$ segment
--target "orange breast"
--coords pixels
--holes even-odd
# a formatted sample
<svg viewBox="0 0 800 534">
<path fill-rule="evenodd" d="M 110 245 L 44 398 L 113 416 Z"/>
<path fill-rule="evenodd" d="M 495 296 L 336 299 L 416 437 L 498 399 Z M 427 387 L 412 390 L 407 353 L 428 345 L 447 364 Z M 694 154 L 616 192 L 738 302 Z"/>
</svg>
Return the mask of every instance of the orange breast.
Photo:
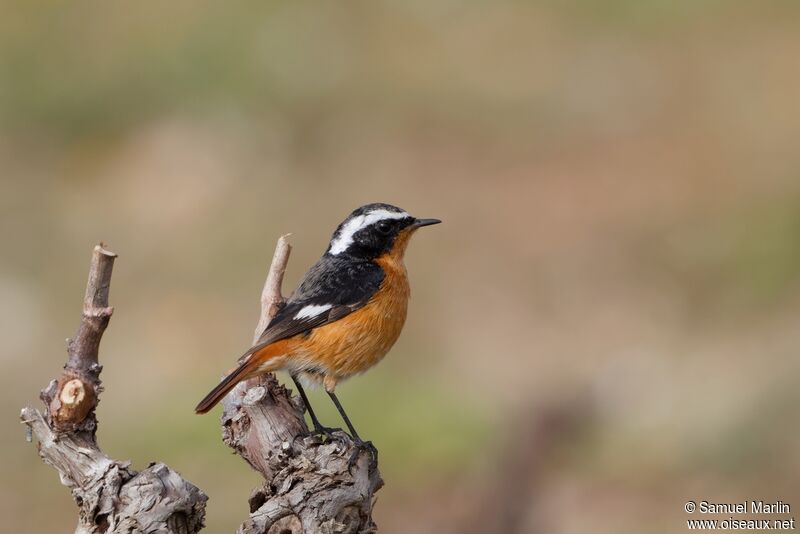
<svg viewBox="0 0 800 534">
<path fill-rule="evenodd" d="M 321 371 L 335 379 L 342 379 L 365 371 L 382 359 L 398 339 L 406 318 L 409 289 L 405 268 L 401 263 L 386 261 L 381 264 L 385 273 L 385 277 L 378 291 L 364 307 L 335 322 L 315 329 L 302 345 L 304 352 L 323 367 Z"/>
<path fill-rule="evenodd" d="M 309 336 L 301 341 L 291 355 L 287 364 L 293 367 L 312 369 L 325 376 L 325 387 L 332 390 L 337 381 L 365 371 L 380 361 L 387 353 L 399 337 L 405 321 L 410 291 L 405 267 L 400 256 L 387 255 L 376 260 L 383 268 L 385 276 L 378 291 L 365 306 L 337 321 L 314 329 Z"/>
</svg>

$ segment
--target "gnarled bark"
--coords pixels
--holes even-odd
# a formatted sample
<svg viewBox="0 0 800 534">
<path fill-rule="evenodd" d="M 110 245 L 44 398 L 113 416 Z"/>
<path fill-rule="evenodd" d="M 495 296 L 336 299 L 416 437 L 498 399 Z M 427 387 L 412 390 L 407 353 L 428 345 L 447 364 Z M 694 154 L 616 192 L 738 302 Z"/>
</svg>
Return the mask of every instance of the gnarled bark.
<svg viewBox="0 0 800 534">
<path fill-rule="evenodd" d="M 108 304 L 109 286 L 115 255 L 100 245 L 94 248 L 80 326 L 74 338 L 68 341 L 68 359 L 60 375 L 40 393 L 45 405 L 43 412 L 28 406 L 22 410 L 21 418 L 38 441 L 39 456 L 59 472 L 62 483 L 70 488 L 79 510 L 78 534 L 149 532 L 192 534 L 202 529 L 207 495 L 164 464 L 154 464 L 138 473 L 128 463 L 111 459 L 97 447 L 95 410 L 101 389 L 98 356 L 99 343 L 114 310 Z M 265 477 L 265 484 L 250 495 L 250 515 L 237 531 L 244 534 L 368 533 L 377 531 L 371 516 L 375 493 L 382 485 L 376 460 L 368 450 L 359 449 L 345 432 L 338 433 L 337 440 L 329 441 L 308 434 L 301 403 L 270 374 L 238 385 L 223 401 L 223 440 Z M 285 235 L 279 240 L 262 296 L 262 311 L 256 331 L 257 338 L 284 301 L 280 289 L 290 250 Z"/>
<path fill-rule="evenodd" d="M 197 532 L 202 528 L 205 512 L 206 495 L 163 463 L 154 464 L 140 472 L 131 469 L 129 463 L 112 460 L 100 450 L 96 441 L 97 420 L 95 414 L 101 388 L 99 376 L 102 368 L 98 361 L 99 344 L 114 309 L 108 306 L 109 287 L 115 255 L 100 244 L 94 248 L 84 302 L 82 319 L 76 334 L 68 343 L 68 359 L 60 375 L 49 384 L 40 394 L 45 406 L 43 413 L 29 406 L 22 410 L 21 418 L 38 441 L 38 451 L 43 461 L 57 470 L 63 484 L 70 488 L 79 509 L 79 519 L 76 533 L 85 534 L 147 532 L 162 532 L 188 534 Z"/>
<path fill-rule="evenodd" d="M 377 531 L 371 516 L 375 493 L 383 484 L 376 461 L 368 451 L 359 449 L 343 431 L 338 441 L 325 441 L 309 434 L 303 415 L 302 401 L 296 398 L 270 374 L 239 384 L 223 401 L 223 440 L 265 477 L 265 483 L 250 496 L 250 517 L 238 528 L 240 534 L 359 533 L 368 533 Z M 285 301 L 281 294 L 281 285 L 291 248 L 284 236 L 279 239 L 262 295 L 262 312 L 255 331 L 254 342 L 258 339 L 269 321 Z M 355 454 L 357 459 L 350 469 L 349 460 Z"/>
</svg>

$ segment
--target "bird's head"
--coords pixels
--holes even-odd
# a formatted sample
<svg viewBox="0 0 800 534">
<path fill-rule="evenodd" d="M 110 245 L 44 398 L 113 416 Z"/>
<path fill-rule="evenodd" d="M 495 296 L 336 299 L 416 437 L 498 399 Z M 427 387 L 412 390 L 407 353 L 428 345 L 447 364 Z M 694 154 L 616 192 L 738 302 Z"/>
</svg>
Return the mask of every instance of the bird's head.
<svg viewBox="0 0 800 534">
<path fill-rule="evenodd" d="M 441 223 L 439 219 L 425 219 L 415 218 L 402 209 L 392 205 L 381 203 L 373 203 L 357 208 L 340 224 L 334 233 L 326 253 L 333 256 L 346 255 L 362 259 L 374 259 L 389 253 L 397 254 L 402 257 L 410 235 L 420 227 Z"/>
</svg>

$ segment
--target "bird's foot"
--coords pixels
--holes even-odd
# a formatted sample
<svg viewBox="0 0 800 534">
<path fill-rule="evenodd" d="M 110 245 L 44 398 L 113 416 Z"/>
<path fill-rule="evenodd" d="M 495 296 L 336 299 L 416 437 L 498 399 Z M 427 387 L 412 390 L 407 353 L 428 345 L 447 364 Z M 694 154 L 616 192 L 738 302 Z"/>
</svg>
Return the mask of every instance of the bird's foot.
<svg viewBox="0 0 800 534">
<path fill-rule="evenodd" d="M 353 437 L 340 428 L 327 427 L 320 424 L 316 424 L 313 429 L 309 431 L 309 435 L 319 436 L 330 442 L 338 443 L 344 449 L 351 449 L 352 451 L 348 461 L 348 469 L 352 474 L 353 468 L 357 463 L 362 451 L 369 453 L 370 459 L 370 466 L 377 465 L 378 451 L 371 441 L 364 441 L 357 436 Z"/>
<path fill-rule="evenodd" d="M 378 451 L 371 441 L 364 441 L 357 437 L 356 436 L 353 440 L 354 449 L 348 461 L 348 471 L 352 473 L 352 468 L 356 465 L 362 451 L 367 452 L 370 456 L 370 467 L 377 465 L 378 455 Z"/>
<path fill-rule="evenodd" d="M 350 444 L 350 437 L 344 430 L 340 428 L 326 427 L 320 424 L 315 426 L 315 428 L 309 432 L 310 435 L 319 436 L 326 442 L 334 442 L 338 444 L 343 448 L 347 448 Z"/>
<path fill-rule="evenodd" d="M 329 438 L 334 438 L 336 433 L 342 433 L 343 431 L 341 428 L 327 427 L 320 424 L 316 424 L 313 429 L 309 433 L 312 435 L 316 435 L 323 436 Z"/>
<path fill-rule="evenodd" d="M 311 437 L 316 438 L 315 441 L 321 443 L 334 442 L 339 443 L 341 447 L 346 448 L 349 443 L 347 434 L 340 428 L 327 427 L 320 424 L 317 424 L 311 429 L 304 433 L 299 434 L 295 436 L 295 440 L 303 440 Z"/>
</svg>

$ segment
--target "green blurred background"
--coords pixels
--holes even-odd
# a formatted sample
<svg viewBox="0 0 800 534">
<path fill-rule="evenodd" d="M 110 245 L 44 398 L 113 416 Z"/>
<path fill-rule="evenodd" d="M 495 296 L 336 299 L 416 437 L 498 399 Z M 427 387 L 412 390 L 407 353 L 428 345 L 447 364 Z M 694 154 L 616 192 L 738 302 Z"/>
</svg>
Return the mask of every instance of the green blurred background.
<svg viewBox="0 0 800 534">
<path fill-rule="evenodd" d="M 652 0 L 413 2 L 2 2 L 0 21 L 0 355 L 2 420 L 0 510 L 6 532 L 72 532 L 77 515 L 69 493 L 26 441 L 17 416 L 64 363 L 64 340 L 77 326 L 91 246 L 102 239 L 118 254 L 110 298 L 116 310 L 101 347 L 105 390 L 99 410 L 101 447 L 138 468 L 159 459 L 208 492 L 208 532 L 232 532 L 247 513 L 247 496 L 260 479 L 221 443 L 217 415 L 194 417 L 192 407 L 250 342 L 258 310 L 258 297 L 277 236 L 292 231 L 294 248 L 286 281 L 288 290 L 324 249 L 335 225 L 357 205 L 380 200 L 446 223 L 418 234 L 406 257 L 414 293 L 404 334 L 382 365 L 338 389 L 359 430 L 379 447 L 386 486 L 379 494 L 375 517 L 383 532 L 684 532 L 686 500 L 779 499 L 799 507 L 800 433 L 797 429 L 800 286 L 800 4 L 793 1 Z M 319 392 L 312 397 L 326 421 L 337 421 Z"/>
</svg>

